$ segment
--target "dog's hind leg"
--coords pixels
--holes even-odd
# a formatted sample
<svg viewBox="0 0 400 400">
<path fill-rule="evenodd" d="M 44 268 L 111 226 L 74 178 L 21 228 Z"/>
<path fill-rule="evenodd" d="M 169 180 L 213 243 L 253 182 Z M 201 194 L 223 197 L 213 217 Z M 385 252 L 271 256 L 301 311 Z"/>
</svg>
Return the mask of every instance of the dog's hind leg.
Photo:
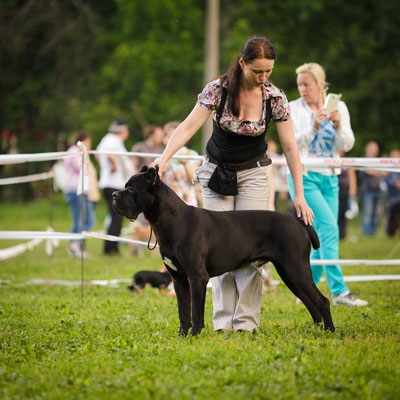
<svg viewBox="0 0 400 400">
<path fill-rule="evenodd" d="M 296 296 L 302 301 L 313 318 L 314 322 L 319 325 L 323 320 L 325 330 L 329 330 L 333 332 L 335 330 L 330 311 L 330 304 L 328 299 L 324 296 L 322 294 L 316 286 L 312 291 L 317 293 L 310 294 L 310 292 L 304 293 L 301 289 L 299 295 Z M 315 320 L 314 316 L 313 316 L 316 311 L 318 314 L 318 321 Z M 317 298 L 317 301 L 311 300 Z M 322 316 L 322 321 L 320 320 Z"/>
<path fill-rule="evenodd" d="M 321 316 L 324 323 L 324 329 L 334 332 L 335 328 L 333 323 L 331 314 L 330 309 L 330 303 L 328 299 L 322 294 L 315 284 L 313 280 L 310 271 L 309 275 L 309 279 L 305 279 L 305 275 L 301 274 L 296 275 L 292 280 L 294 284 L 299 291 L 298 297 L 301 299 L 316 323 L 321 324 Z M 314 317 L 316 310 L 318 314 L 318 321 L 316 321 Z M 307 266 L 307 267 L 309 271 L 309 266 Z"/>
<path fill-rule="evenodd" d="M 314 304 L 312 300 L 295 284 L 288 277 L 285 273 L 278 273 L 286 285 L 292 292 L 293 294 L 303 302 L 310 314 L 315 324 L 322 324 L 323 319 L 317 308 Z"/>
<path fill-rule="evenodd" d="M 322 294 L 313 282 L 309 265 L 306 273 L 300 265 L 296 270 L 298 273 L 289 275 L 285 273 L 285 268 L 278 265 L 276 269 L 281 278 L 290 290 L 303 302 L 310 314 L 315 324 L 320 324 L 324 321 L 324 329 L 334 331 L 334 325 L 331 317 L 329 300 L 324 296 Z"/>
</svg>

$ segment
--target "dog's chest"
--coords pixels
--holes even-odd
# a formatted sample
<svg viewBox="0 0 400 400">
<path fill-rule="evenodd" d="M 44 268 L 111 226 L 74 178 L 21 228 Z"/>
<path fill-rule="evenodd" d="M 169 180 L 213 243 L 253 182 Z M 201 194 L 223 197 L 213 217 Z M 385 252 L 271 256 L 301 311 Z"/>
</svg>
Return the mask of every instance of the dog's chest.
<svg viewBox="0 0 400 400">
<path fill-rule="evenodd" d="M 175 265 L 171 259 L 163 255 L 162 256 L 163 263 L 173 270 L 176 271 L 178 271 L 178 266 Z"/>
</svg>

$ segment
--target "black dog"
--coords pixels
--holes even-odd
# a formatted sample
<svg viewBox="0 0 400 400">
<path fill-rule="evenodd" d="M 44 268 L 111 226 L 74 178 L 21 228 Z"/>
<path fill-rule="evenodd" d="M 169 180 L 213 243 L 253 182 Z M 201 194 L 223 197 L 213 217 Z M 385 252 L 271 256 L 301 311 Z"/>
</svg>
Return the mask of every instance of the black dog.
<svg viewBox="0 0 400 400">
<path fill-rule="evenodd" d="M 158 288 L 160 292 L 165 291 L 168 287 L 172 280 L 171 275 L 167 272 L 163 272 L 146 270 L 142 270 L 134 274 L 133 278 L 132 285 L 127 287 L 132 291 L 136 291 L 140 295 L 147 284 L 154 288 Z"/>
<path fill-rule="evenodd" d="M 189 206 L 176 195 L 159 177 L 157 169 L 144 166 L 140 172 L 129 179 L 124 190 L 113 192 L 113 206 L 118 213 L 133 221 L 142 211 L 155 233 L 163 260 L 172 276 L 177 297 L 180 322 L 180 334 L 186 335 L 192 325 L 191 335 L 198 335 L 204 326 L 204 310 L 207 284 L 210 278 L 238 268 L 249 262 L 261 263 L 271 261 L 282 279 L 291 291 L 304 303 L 316 324 L 324 323 L 324 329 L 335 330 L 331 317 L 329 300 L 318 290 L 312 279 L 309 260 L 311 242 L 314 248 L 319 248 L 319 239 L 314 229 L 289 215 L 268 211 L 259 211 L 255 210 L 218 212 Z"/>
</svg>

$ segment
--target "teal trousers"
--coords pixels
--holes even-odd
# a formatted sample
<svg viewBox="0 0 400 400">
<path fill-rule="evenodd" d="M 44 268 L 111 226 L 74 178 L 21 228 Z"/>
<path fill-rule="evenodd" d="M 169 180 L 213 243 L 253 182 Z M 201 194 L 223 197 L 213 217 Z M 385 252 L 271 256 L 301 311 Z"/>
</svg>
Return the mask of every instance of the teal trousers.
<svg viewBox="0 0 400 400">
<path fill-rule="evenodd" d="M 307 176 L 303 176 L 304 195 L 307 202 L 315 214 L 314 225 L 319 237 L 321 245 L 317 250 L 313 249 L 310 258 L 313 260 L 330 260 L 339 259 L 339 239 L 338 216 L 338 208 L 339 204 L 338 197 L 339 192 L 338 177 L 334 175 L 324 175 L 310 171 Z M 329 288 L 334 297 L 349 290 L 343 279 L 342 271 L 340 265 L 328 265 L 321 266 L 311 266 L 313 280 L 317 286 L 324 271 Z M 291 175 L 288 175 L 288 187 L 291 198 L 294 199 L 294 185 Z"/>
</svg>

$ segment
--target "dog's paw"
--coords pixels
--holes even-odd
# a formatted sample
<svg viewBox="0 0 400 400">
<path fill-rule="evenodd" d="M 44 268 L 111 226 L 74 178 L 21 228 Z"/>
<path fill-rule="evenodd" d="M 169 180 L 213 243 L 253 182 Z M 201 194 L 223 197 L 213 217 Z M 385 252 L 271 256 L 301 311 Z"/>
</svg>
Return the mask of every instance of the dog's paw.
<svg viewBox="0 0 400 400">
<path fill-rule="evenodd" d="M 179 328 L 179 336 L 186 337 L 188 334 L 188 329 Z"/>
</svg>

